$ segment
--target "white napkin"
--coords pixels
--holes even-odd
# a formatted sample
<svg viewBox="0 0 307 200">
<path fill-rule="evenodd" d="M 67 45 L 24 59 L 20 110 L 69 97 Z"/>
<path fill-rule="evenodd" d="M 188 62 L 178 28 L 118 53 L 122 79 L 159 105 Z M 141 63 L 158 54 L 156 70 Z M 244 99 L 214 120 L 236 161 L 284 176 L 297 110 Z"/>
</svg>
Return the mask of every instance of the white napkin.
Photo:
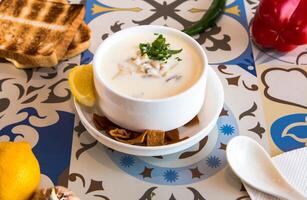
<svg viewBox="0 0 307 200">
<path fill-rule="evenodd" d="M 276 165 L 287 180 L 296 188 L 307 196 L 307 147 L 303 148 L 284 153 L 273 158 L 273 160 Z M 244 184 L 248 193 L 250 196 L 252 200 L 278 200 L 278 198 L 265 194 Z"/>
</svg>

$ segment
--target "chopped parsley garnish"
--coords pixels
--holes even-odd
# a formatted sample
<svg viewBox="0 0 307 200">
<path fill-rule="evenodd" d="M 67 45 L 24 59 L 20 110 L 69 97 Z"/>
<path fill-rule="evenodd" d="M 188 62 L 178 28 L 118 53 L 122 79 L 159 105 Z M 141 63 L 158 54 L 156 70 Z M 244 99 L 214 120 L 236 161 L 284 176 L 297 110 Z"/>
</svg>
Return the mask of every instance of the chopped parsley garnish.
<svg viewBox="0 0 307 200">
<path fill-rule="evenodd" d="M 175 50 L 170 49 L 170 44 L 166 43 L 166 41 L 165 36 L 164 38 L 162 34 L 159 34 L 157 38 L 150 44 L 151 43 L 141 43 L 139 44 L 139 48 L 141 52 L 142 55 L 147 54 L 148 57 L 153 60 L 165 61 L 173 55 L 176 54 L 180 53 L 182 50 L 183 49 Z"/>
</svg>

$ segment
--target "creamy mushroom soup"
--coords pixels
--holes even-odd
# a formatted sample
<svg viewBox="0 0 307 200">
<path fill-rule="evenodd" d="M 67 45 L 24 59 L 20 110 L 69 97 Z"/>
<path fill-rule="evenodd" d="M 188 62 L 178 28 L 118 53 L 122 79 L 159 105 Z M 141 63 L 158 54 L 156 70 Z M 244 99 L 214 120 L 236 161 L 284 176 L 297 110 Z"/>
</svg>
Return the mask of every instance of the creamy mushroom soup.
<svg viewBox="0 0 307 200">
<path fill-rule="evenodd" d="M 199 54 L 196 50 L 185 41 L 179 37 L 172 34 L 161 34 L 145 32 L 131 36 L 128 36 L 112 45 L 102 56 L 101 73 L 107 85 L 116 92 L 136 98 L 149 99 L 159 99 L 169 97 L 185 91 L 195 83 L 201 75 L 203 68 L 203 64 Z"/>
</svg>

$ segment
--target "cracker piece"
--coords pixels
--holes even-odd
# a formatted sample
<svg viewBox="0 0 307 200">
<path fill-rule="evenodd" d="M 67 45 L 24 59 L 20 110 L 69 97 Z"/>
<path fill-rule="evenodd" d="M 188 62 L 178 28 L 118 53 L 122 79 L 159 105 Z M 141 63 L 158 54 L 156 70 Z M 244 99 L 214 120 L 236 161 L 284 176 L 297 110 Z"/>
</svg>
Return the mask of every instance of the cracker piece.
<svg viewBox="0 0 307 200">
<path fill-rule="evenodd" d="M 177 129 L 173 129 L 173 130 L 165 132 L 165 136 L 167 141 L 170 142 L 175 142 L 179 141 L 180 137 L 179 136 L 179 130 Z"/>
<path fill-rule="evenodd" d="M 111 130 L 117 128 L 118 128 L 115 124 L 106 118 L 107 117 L 96 115 L 98 114 L 93 114 L 93 121 L 95 125 L 98 130 Z"/>
<path fill-rule="evenodd" d="M 145 130 L 147 131 L 143 132 L 147 134 L 147 140 L 146 142 L 147 146 L 160 146 L 165 144 L 165 133 L 164 131 L 154 130 Z"/>
<path fill-rule="evenodd" d="M 118 128 L 108 131 L 108 134 L 115 138 L 128 139 L 130 139 L 131 135 L 131 134 L 124 129 L 121 129 Z"/>
</svg>

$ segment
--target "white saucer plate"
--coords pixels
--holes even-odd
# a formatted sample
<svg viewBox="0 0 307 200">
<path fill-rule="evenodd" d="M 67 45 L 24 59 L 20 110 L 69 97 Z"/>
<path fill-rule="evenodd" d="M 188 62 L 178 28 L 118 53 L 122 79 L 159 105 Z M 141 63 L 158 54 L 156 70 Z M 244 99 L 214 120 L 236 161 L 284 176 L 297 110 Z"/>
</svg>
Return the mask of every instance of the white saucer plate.
<svg viewBox="0 0 307 200">
<path fill-rule="evenodd" d="M 109 137 L 104 131 L 100 131 L 96 129 L 93 120 L 93 114 L 96 113 L 103 116 L 100 111 L 95 108 L 90 108 L 83 106 L 74 99 L 74 103 L 77 112 L 82 123 L 89 133 L 91 135 L 99 142 L 112 149 L 129 154 L 141 156 L 152 156 L 165 155 L 175 153 L 181 151 L 190 147 L 194 145 L 210 133 L 210 132 L 214 127 L 222 109 L 224 101 L 224 94 L 223 87 L 217 75 L 213 69 L 209 67 L 208 79 L 206 89 L 206 95 L 204 103 L 201 110 L 197 116 L 198 120 L 194 120 L 194 123 L 188 123 L 190 124 L 178 128 L 179 134 L 181 138 L 188 136 L 188 138 L 177 143 L 161 146 L 152 146 L 154 147 L 132 145 L 119 142 Z"/>
</svg>

